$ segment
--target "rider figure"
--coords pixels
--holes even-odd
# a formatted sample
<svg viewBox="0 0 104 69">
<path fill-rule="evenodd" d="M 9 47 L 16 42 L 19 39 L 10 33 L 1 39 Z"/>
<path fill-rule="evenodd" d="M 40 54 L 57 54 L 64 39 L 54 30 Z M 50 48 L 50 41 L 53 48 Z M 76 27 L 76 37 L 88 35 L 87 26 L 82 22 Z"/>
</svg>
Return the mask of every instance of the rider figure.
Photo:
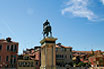
<svg viewBox="0 0 104 69">
<path fill-rule="evenodd" d="M 50 27 L 50 23 L 48 21 L 47 19 L 46 21 L 43 25 L 43 29 L 44 27 L 49 25 Z"/>
<path fill-rule="evenodd" d="M 51 27 L 49 22 L 48 21 L 47 19 L 46 21 L 43 25 L 43 36 L 46 37 L 44 35 L 46 34 L 47 37 L 49 33 L 49 31 L 51 36 L 52 36 Z"/>
</svg>

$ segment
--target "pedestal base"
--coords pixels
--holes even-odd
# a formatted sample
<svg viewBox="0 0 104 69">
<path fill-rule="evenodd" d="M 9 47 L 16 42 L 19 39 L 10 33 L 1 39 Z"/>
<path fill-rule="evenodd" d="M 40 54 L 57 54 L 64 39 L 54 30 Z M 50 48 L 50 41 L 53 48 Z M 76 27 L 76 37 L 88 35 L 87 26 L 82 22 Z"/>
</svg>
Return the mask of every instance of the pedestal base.
<svg viewBox="0 0 104 69">
<path fill-rule="evenodd" d="M 55 54 L 56 47 L 55 40 L 56 42 L 57 38 L 46 37 L 48 38 L 45 38 L 42 40 L 40 42 L 42 46 L 41 47 L 41 65 L 40 69 L 56 69 L 56 52 Z"/>
<path fill-rule="evenodd" d="M 40 69 L 56 69 L 56 66 L 46 66 L 42 67 L 41 65 Z"/>
</svg>

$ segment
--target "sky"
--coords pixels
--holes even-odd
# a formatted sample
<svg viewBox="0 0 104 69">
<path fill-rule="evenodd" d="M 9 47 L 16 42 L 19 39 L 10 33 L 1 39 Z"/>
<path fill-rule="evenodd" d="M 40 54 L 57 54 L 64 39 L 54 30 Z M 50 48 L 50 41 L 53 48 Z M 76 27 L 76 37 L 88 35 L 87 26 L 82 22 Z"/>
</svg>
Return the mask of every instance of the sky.
<svg viewBox="0 0 104 69">
<path fill-rule="evenodd" d="M 13 41 L 18 42 L 19 42 L 19 54 L 20 54 L 27 48 L 34 48 L 34 46 L 40 46 L 40 42 L 43 38 L 42 33 L 43 27 L 43 23 L 48 19 L 52 27 L 52 36 L 59 39 L 55 42 L 57 43 L 59 42 L 66 46 L 70 46 L 74 49 L 72 50 L 89 51 L 92 49 L 95 50 L 100 50 L 104 51 L 104 0 L 0 0 L 0 39 L 6 39 L 7 37 L 11 37 Z"/>
</svg>

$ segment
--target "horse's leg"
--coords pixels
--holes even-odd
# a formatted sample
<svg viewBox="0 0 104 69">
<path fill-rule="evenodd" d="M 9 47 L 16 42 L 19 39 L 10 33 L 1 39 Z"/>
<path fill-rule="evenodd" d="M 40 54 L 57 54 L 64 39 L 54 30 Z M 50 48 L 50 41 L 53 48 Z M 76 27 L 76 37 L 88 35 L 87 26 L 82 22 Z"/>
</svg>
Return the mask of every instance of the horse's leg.
<svg viewBox="0 0 104 69">
<path fill-rule="evenodd" d="M 52 32 L 50 30 L 50 37 L 52 37 Z"/>
<path fill-rule="evenodd" d="M 43 36 L 45 39 L 45 32 L 43 32 Z"/>
<path fill-rule="evenodd" d="M 45 37 L 44 32 L 43 34 L 44 39 Z"/>
<path fill-rule="evenodd" d="M 47 32 L 46 36 L 48 37 L 49 33 Z"/>
</svg>

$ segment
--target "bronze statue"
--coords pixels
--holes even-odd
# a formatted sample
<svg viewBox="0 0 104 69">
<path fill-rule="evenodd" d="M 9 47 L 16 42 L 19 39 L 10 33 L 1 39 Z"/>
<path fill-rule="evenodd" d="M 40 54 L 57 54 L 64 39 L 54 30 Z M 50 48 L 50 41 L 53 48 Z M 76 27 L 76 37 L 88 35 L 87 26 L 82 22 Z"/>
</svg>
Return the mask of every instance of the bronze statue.
<svg viewBox="0 0 104 69">
<path fill-rule="evenodd" d="M 50 37 L 52 37 L 51 27 L 49 22 L 48 21 L 47 19 L 46 21 L 43 25 L 43 33 L 44 39 L 46 36 L 47 38 L 50 32 Z"/>
</svg>

